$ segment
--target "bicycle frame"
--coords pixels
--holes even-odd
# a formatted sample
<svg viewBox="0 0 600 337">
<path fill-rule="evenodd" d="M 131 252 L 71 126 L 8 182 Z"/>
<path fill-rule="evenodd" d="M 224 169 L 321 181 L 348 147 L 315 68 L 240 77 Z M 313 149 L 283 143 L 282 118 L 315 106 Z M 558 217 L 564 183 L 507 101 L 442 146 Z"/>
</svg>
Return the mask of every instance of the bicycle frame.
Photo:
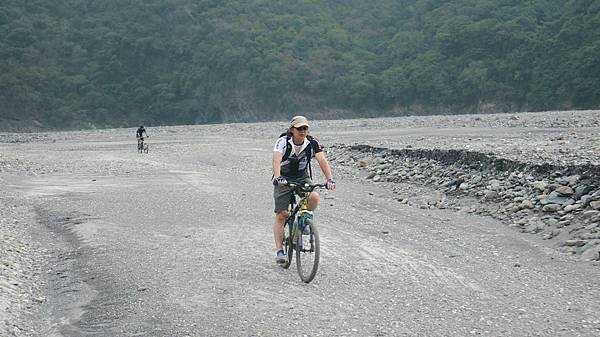
<svg viewBox="0 0 600 337">
<path fill-rule="evenodd" d="M 301 218 L 302 213 L 307 212 L 307 203 L 308 193 L 303 193 L 299 195 L 300 199 L 296 205 L 296 196 L 297 194 L 295 190 L 290 197 L 291 198 L 290 203 L 290 213 L 286 220 L 291 231 L 290 235 L 297 234 L 302 229 Z M 297 214 L 298 216 L 298 221 L 295 221 Z"/>
<path fill-rule="evenodd" d="M 291 265 L 292 257 L 295 253 L 297 270 L 302 281 L 308 283 L 315 277 L 318 267 L 320 253 L 318 231 L 312 216 L 312 212 L 308 208 L 308 200 L 312 192 L 317 188 L 327 188 L 327 184 L 313 184 L 315 185 L 290 183 L 287 185 L 292 188 L 288 210 L 289 213 L 285 221 L 285 227 L 283 246 L 286 256 L 286 261 L 282 266 L 286 269 Z M 298 201 L 296 195 L 300 197 Z M 311 229 L 306 231 L 307 227 Z"/>
<path fill-rule="evenodd" d="M 317 184 L 305 187 L 291 182 L 288 186 L 292 187 L 293 189 L 290 199 L 289 214 L 286 220 L 292 232 L 290 233 L 297 233 L 297 231 L 303 230 L 304 224 L 302 220 L 304 219 L 302 215 L 311 212 L 308 208 L 307 204 L 309 195 L 313 192 L 314 189 L 318 187 L 322 188 L 326 188 L 326 184 Z M 300 200 L 296 203 L 296 195 L 300 196 Z M 297 217 L 298 221 L 294 221 Z"/>
</svg>

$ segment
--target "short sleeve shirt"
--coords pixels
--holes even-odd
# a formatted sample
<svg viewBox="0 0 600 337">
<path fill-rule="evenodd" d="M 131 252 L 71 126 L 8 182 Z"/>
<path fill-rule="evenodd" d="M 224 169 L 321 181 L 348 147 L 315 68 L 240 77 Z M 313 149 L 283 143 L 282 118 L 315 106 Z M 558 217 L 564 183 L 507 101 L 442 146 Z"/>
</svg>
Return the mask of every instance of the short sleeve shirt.
<svg viewBox="0 0 600 337">
<path fill-rule="evenodd" d="M 307 153 L 306 149 L 310 146 L 312 150 L 311 153 L 311 157 L 315 154 L 323 151 L 318 142 L 314 137 L 307 137 L 301 145 L 294 144 L 291 136 L 288 140 L 287 136 L 283 136 L 278 138 L 275 144 L 274 151 L 281 153 L 284 157 L 281 164 L 281 174 L 286 177 L 291 178 L 298 178 L 308 176 L 308 166 L 310 158 L 307 158 Z M 290 148 L 288 155 L 286 157 L 286 150 Z"/>
</svg>

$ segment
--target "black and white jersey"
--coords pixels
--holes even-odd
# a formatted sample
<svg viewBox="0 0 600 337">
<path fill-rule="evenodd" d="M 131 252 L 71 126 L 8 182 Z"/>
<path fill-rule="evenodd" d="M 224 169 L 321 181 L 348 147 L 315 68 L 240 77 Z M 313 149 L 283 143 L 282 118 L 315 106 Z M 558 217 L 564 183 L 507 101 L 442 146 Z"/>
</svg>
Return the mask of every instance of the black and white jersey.
<svg viewBox="0 0 600 337">
<path fill-rule="evenodd" d="M 316 139 L 312 137 L 307 137 L 302 144 L 297 145 L 293 143 L 292 137 L 282 136 L 275 143 L 274 151 L 280 152 L 283 156 L 281 166 L 281 175 L 287 178 L 299 178 L 309 176 L 308 167 L 311 157 L 322 151 L 321 147 Z"/>
</svg>

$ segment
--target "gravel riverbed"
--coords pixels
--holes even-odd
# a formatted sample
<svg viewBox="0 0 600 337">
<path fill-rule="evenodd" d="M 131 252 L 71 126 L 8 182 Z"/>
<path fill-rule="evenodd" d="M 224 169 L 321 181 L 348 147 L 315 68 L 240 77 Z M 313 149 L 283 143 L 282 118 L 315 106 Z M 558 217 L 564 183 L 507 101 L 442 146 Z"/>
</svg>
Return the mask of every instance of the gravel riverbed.
<svg viewBox="0 0 600 337">
<path fill-rule="evenodd" d="M 391 191 L 397 204 L 420 210 L 448 210 L 491 217 L 525 236 L 538 237 L 573 263 L 600 264 L 600 111 L 558 111 L 553 112 L 444 116 L 429 116 L 331 121 L 313 121 L 311 126 L 326 149 L 335 173 L 342 184 L 346 180 L 369 184 Z M 110 155 L 110 149 L 132 137 L 134 131 L 129 129 L 110 129 L 68 132 L 26 133 L 0 133 L 0 194 L 0 336 L 40 336 L 32 316 L 46 301 L 44 267 L 51 254 L 32 233 L 40 219 L 34 211 L 35 202 L 13 181 L 49 177 L 69 175 L 133 177 L 139 162 L 129 162 Z M 167 148 L 170 142 L 180 134 L 195 134 L 209 146 L 211 139 L 220 139 L 225 135 L 261 140 L 261 148 L 270 143 L 284 126 L 286 122 L 162 127 L 151 128 L 153 137 L 162 138 L 161 146 Z M 91 161 L 79 161 L 58 156 L 80 149 L 83 140 L 94 146 L 82 151 L 94 152 L 101 147 L 104 151 Z M 143 165 L 166 165 L 147 160 Z M 406 184 L 415 185 L 414 191 L 407 191 Z M 589 323 L 598 328 L 600 323 Z"/>
</svg>

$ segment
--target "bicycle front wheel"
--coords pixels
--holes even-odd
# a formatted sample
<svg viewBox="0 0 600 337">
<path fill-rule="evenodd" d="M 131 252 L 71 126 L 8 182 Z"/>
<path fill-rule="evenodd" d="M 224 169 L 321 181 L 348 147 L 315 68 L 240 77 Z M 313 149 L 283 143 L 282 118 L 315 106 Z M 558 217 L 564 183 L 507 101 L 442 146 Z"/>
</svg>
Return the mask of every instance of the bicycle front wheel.
<svg viewBox="0 0 600 337">
<path fill-rule="evenodd" d="M 283 244 L 283 248 L 286 255 L 286 261 L 280 265 L 285 269 L 288 269 L 291 264 L 292 257 L 293 253 L 292 230 L 292 226 L 289 224 L 287 220 L 285 221 L 283 233 L 284 232 Z"/>
<path fill-rule="evenodd" d="M 303 282 L 308 283 L 313 280 L 317 272 L 320 256 L 320 246 L 319 234 L 316 225 L 312 219 L 304 219 L 305 223 L 304 230 L 301 229 L 298 241 L 296 255 L 297 269 L 300 277 Z"/>
</svg>

